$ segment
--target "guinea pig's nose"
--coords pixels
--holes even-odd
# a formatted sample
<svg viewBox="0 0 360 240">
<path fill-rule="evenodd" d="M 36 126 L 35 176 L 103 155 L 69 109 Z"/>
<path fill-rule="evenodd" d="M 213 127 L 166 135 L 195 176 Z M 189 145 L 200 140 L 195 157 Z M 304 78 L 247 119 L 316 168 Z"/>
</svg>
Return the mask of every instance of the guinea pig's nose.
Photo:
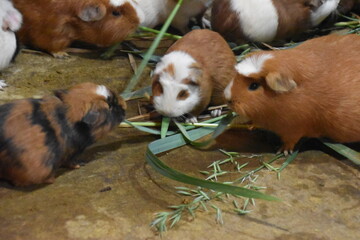
<svg viewBox="0 0 360 240">
<path fill-rule="evenodd" d="M 233 103 L 234 102 L 230 99 L 231 100 L 227 100 L 227 105 L 232 105 Z"/>
</svg>

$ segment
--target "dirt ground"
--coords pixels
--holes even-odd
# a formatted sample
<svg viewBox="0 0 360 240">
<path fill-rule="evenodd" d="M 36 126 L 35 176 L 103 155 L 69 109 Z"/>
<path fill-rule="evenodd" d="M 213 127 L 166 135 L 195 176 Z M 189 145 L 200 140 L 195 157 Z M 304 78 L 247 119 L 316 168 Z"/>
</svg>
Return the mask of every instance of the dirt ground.
<svg viewBox="0 0 360 240">
<path fill-rule="evenodd" d="M 114 240 L 161 239 L 159 235 L 149 225 L 157 211 L 168 211 L 167 206 L 181 204 L 186 198 L 176 194 L 174 187 L 185 185 L 168 179 L 155 172 L 145 161 L 146 146 L 157 137 L 132 129 L 117 128 L 111 134 L 88 149 L 81 159 L 87 164 L 76 170 L 60 169 L 54 184 L 27 188 L 16 188 L 3 181 L 0 182 L 0 240 Z M 355 240 L 360 239 L 360 169 L 344 159 L 340 159 L 330 152 L 325 153 L 321 145 L 314 141 L 306 145 L 308 150 L 300 153 L 296 160 L 283 171 L 279 180 L 274 172 L 264 170 L 258 173 L 257 185 L 268 187 L 262 192 L 282 198 L 283 202 L 271 202 L 256 200 L 256 206 L 251 207 L 252 212 L 243 216 L 235 213 L 230 200 L 226 202 L 216 201 L 216 205 L 223 209 L 223 225 L 216 223 L 214 211 L 197 211 L 194 219 L 188 213 L 174 228 L 162 235 L 162 239 L 181 239 L 302 240 Z M 55 59 L 48 55 L 36 53 L 22 52 L 12 66 L 1 73 L 0 78 L 6 80 L 9 87 L 0 92 L 0 103 L 24 97 L 38 97 L 79 82 L 89 81 L 104 84 L 121 93 L 133 73 L 126 55 L 116 57 L 111 60 L 101 60 L 97 54 L 73 54 L 67 59 Z M 177 170 L 200 177 L 199 170 L 205 170 L 211 162 L 225 157 L 216 149 L 221 148 L 231 151 L 264 154 L 263 158 L 269 158 L 275 151 L 274 145 L 261 131 L 229 130 L 218 139 L 216 144 L 209 149 L 201 151 L 186 146 L 172 151 L 162 156 L 162 160 Z M 259 165 L 259 158 L 245 160 L 250 162 L 246 169 L 252 169 Z M 136 115 L 137 103 L 130 103 L 128 116 Z M 145 76 L 140 87 L 148 85 L 150 80 Z M 273 166 L 280 166 L 282 159 Z"/>
</svg>

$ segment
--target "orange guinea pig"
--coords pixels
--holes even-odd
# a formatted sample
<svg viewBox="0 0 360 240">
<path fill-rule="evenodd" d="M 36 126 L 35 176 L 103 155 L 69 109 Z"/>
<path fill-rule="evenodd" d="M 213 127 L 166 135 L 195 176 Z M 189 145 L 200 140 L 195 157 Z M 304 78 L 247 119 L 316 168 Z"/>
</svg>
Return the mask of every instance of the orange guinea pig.
<svg viewBox="0 0 360 240">
<path fill-rule="evenodd" d="M 55 91 L 55 96 L 47 96 L 41 99 L 29 99 L 17 100 L 0 106 L 0 178 L 6 179 L 18 186 L 45 183 L 53 183 L 55 179 L 55 170 L 62 166 L 77 168 L 72 162 L 87 147 L 105 135 L 115 126 L 123 120 L 125 114 L 124 110 L 126 106 L 122 99 L 104 86 L 91 83 L 82 83 L 65 90 Z"/>
<path fill-rule="evenodd" d="M 13 0 L 13 4 L 23 15 L 23 25 L 18 34 L 20 42 L 46 51 L 57 57 L 62 57 L 66 56 L 65 49 L 75 40 L 81 41 L 101 46 L 108 46 L 125 39 L 127 35 L 133 32 L 144 18 L 143 13 L 139 8 L 135 0 L 63 0 L 59 1 L 49 0 Z"/>
<path fill-rule="evenodd" d="M 296 143 L 303 137 L 312 137 L 316 138 L 323 137 L 339 142 L 347 143 L 360 141 L 360 56 L 360 36 L 356 35 L 341 36 L 337 35 L 329 35 L 307 41 L 292 49 L 272 51 L 261 51 L 251 54 L 236 66 L 237 74 L 235 78 L 225 89 L 225 96 L 231 108 L 241 116 L 244 122 L 250 121 L 257 126 L 273 131 L 280 136 L 284 144 L 282 150 L 286 153 L 293 150 Z"/>
</svg>

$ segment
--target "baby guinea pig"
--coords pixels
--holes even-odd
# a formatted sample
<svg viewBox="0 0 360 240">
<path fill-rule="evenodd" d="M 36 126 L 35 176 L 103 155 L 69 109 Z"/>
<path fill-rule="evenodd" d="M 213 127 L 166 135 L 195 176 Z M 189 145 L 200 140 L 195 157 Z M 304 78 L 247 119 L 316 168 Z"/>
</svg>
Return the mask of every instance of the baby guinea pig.
<svg viewBox="0 0 360 240">
<path fill-rule="evenodd" d="M 17 9 L 14 8 L 12 4 L 9 0 L 0 0 L 0 59 L 0 70 L 6 68 L 15 57 L 18 52 L 19 48 L 16 38 L 15 33 L 20 27 L 22 22 L 22 16 Z M 0 79 L 0 89 L 6 86 L 5 81 Z"/>
<path fill-rule="evenodd" d="M 188 121 L 196 122 L 196 116 L 203 112 L 209 104 L 220 105 L 226 102 L 222 91 L 236 74 L 234 67 L 236 60 L 234 55 L 227 43 L 218 33 L 205 29 L 203 30 L 194 30 L 190 32 L 170 47 L 166 54 L 157 65 L 154 74 L 152 82 L 153 103 L 155 108 L 160 114 L 170 117 L 180 117 L 190 114 Z"/>
<path fill-rule="evenodd" d="M 326 137 L 338 142 L 346 143 L 360 141 L 360 60 L 359 56 L 360 48 L 360 36 L 356 35 L 341 36 L 337 35 L 330 35 L 310 40 L 292 49 L 271 51 L 261 51 L 251 54 L 236 66 L 237 74 L 235 78 L 225 89 L 225 95 L 230 107 L 242 117 L 244 121 L 249 120 L 256 126 L 273 131 L 280 136 L 284 144 L 282 150 L 286 153 L 293 150 L 296 143 L 303 137 Z"/>
<path fill-rule="evenodd" d="M 306 30 L 319 24 L 337 8 L 339 0 L 327 0 L 323 3 L 319 0 L 229 0 L 215 0 L 213 4 L 211 22 L 213 30 L 218 32 L 228 40 L 240 43 L 249 41 L 262 42 L 270 42 L 274 40 L 285 40 L 303 32 Z"/>
<path fill-rule="evenodd" d="M 24 18 L 24 23 L 19 32 L 19 38 L 21 43 L 44 50 L 56 57 L 66 57 L 65 49 L 75 40 L 97 45 L 100 46 L 109 46 L 117 42 L 124 40 L 126 36 L 136 30 L 140 22 L 143 22 L 143 13 L 139 9 L 135 0 L 64 0 L 60 1 L 48 0 L 13 0 L 14 5 L 20 10 Z"/>
<path fill-rule="evenodd" d="M 152 28 L 156 26 L 165 22 L 176 5 L 179 0 L 137 0 L 138 4 L 143 11 L 145 16 L 144 21 L 140 24 L 143 26 Z M 207 8 L 212 4 L 213 0 L 185 0 L 181 6 L 172 23 L 172 26 L 179 30 L 184 34 L 190 31 L 188 24 L 191 18 L 196 17 L 202 17 Z"/>
<path fill-rule="evenodd" d="M 55 96 L 46 96 L 41 99 L 29 99 L 17 100 L 0 106 L 0 178 L 8 180 L 18 186 L 45 183 L 53 183 L 55 179 L 55 170 L 62 166 L 77 168 L 72 161 L 89 146 L 108 133 L 112 128 L 120 123 L 124 118 L 126 106 L 122 99 L 104 86 L 91 83 L 82 83 L 65 90 L 54 91 Z"/>
</svg>

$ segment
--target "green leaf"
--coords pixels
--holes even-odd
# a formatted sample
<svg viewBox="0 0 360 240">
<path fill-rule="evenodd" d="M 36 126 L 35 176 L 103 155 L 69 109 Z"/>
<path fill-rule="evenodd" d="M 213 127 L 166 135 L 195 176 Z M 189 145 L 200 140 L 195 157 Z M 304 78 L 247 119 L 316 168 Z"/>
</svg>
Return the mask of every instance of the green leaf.
<svg viewBox="0 0 360 240">
<path fill-rule="evenodd" d="M 158 34 L 161 32 L 155 29 L 150 28 L 142 26 L 139 27 L 140 30 L 149 32 Z M 164 33 L 163 36 L 165 37 L 172 38 L 176 40 L 178 40 L 182 38 L 182 36 L 170 34 L 168 33 Z"/>
<path fill-rule="evenodd" d="M 336 143 L 331 143 L 322 141 L 322 143 L 335 151 L 343 156 L 347 158 L 357 165 L 360 165 L 360 153 L 342 144 Z"/>
<path fill-rule="evenodd" d="M 218 126 L 213 133 L 210 139 L 206 141 L 201 142 L 197 142 L 191 138 L 185 128 L 179 123 L 175 120 L 174 121 L 177 126 L 182 134 L 186 142 L 195 147 L 200 148 L 204 147 L 208 145 L 217 137 L 222 133 L 224 132 L 230 122 L 234 119 L 236 115 L 235 114 L 231 112 L 226 117 L 222 118 L 218 125 Z"/>
<path fill-rule="evenodd" d="M 146 153 L 146 159 L 149 164 L 157 171 L 163 175 L 173 180 L 218 191 L 241 196 L 245 197 L 261 199 L 273 201 L 279 201 L 278 198 L 255 191 L 240 187 L 233 186 L 215 182 L 208 181 L 186 175 L 171 168 L 161 161 L 156 155 L 157 154 L 185 145 L 186 142 L 180 133 L 166 138 L 155 141 L 149 144 Z M 198 139 L 214 131 L 213 129 L 200 128 L 188 132 L 188 136 L 192 139 Z"/>
<path fill-rule="evenodd" d="M 161 138 L 165 138 L 167 134 L 169 126 L 171 119 L 168 117 L 162 117 L 161 132 Z"/>
<path fill-rule="evenodd" d="M 152 90 L 151 86 L 148 86 L 146 87 L 133 92 L 122 93 L 121 96 L 122 96 L 124 100 L 129 100 L 141 98 L 145 97 L 147 95 L 151 96 L 152 94 Z"/>
<path fill-rule="evenodd" d="M 124 122 L 141 131 L 156 135 L 161 135 L 161 131 L 154 129 L 142 126 L 139 126 L 132 123 L 131 121 L 125 120 Z M 172 131 L 167 131 L 166 135 L 172 135 L 176 133 Z"/>
<path fill-rule="evenodd" d="M 295 159 L 298 154 L 299 151 L 297 150 L 295 151 L 291 154 L 290 154 L 286 160 L 282 165 L 277 171 L 280 172 L 286 167 Z"/>
</svg>

